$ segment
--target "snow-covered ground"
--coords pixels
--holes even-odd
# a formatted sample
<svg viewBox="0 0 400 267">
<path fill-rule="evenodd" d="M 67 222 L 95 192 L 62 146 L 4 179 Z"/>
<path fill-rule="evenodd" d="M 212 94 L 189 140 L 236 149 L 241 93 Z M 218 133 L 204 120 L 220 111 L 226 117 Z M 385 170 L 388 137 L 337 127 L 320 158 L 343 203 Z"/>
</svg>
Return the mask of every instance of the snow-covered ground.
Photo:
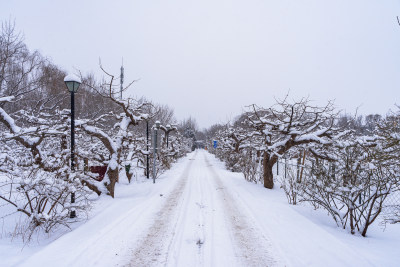
<svg viewBox="0 0 400 267">
<path fill-rule="evenodd" d="M 322 211 L 315 211 L 309 207 L 288 205 L 281 189 L 268 190 L 259 185 L 246 182 L 240 174 L 226 171 L 222 163 L 204 150 L 197 150 L 178 162 L 171 170 L 165 173 L 153 184 L 148 179 L 130 184 L 122 182 L 116 187 L 116 199 L 104 196 L 99 199 L 88 221 L 75 226 L 73 230 L 65 234 L 56 236 L 38 243 L 34 241 L 25 247 L 17 240 L 11 242 L 9 237 L 0 238 L 0 266 L 218 266 L 400 266 L 400 225 L 388 225 L 385 231 L 377 224 L 370 229 L 368 237 L 352 236 L 344 230 L 338 229 L 330 218 Z"/>
</svg>

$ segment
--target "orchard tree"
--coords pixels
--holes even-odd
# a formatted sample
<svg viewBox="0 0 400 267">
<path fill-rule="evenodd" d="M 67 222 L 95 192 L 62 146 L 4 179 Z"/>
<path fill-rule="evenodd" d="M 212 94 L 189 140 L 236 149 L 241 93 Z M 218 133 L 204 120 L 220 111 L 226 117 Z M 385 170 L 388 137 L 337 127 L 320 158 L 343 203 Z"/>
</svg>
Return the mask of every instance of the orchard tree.
<svg viewBox="0 0 400 267">
<path fill-rule="evenodd" d="M 255 105 L 251 105 L 252 111 L 248 113 L 248 123 L 251 128 L 262 136 L 263 140 L 263 173 L 264 187 L 270 189 L 274 187 L 273 171 L 273 167 L 280 157 L 295 147 L 315 143 L 327 145 L 330 144 L 334 133 L 333 128 L 335 120 L 337 114 L 331 102 L 323 107 L 313 106 L 310 100 L 304 98 L 299 101 L 289 102 L 287 97 L 282 100 L 277 100 L 276 104 L 269 108 L 262 108 Z"/>
<path fill-rule="evenodd" d="M 142 113 L 142 108 L 148 103 L 142 103 L 133 98 L 121 99 L 118 97 L 119 93 L 119 85 L 115 85 L 115 76 L 107 72 L 100 64 L 100 67 L 110 80 L 106 81 L 97 88 L 90 84 L 85 84 L 90 87 L 103 97 L 114 103 L 122 113 L 118 113 L 113 112 L 109 114 L 118 122 L 114 124 L 115 133 L 107 133 L 101 129 L 92 125 L 94 122 L 102 120 L 108 115 L 102 115 L 98 118 L 94 120 L 83 120 L 76 123 L 78 128 L 82 129 L 87 134 L 96 138 L 103 143 L 103 144 L 108 151 L 110 156 L 108 163 L 106 175 L 104 182 L 108 192 L 113 198 L 115 195 L 115 185 L 119 178 L 119 174 L 121 167 L 124 146 L 130 143 L 126 142 L 130 136 L 128 131 L 130 127 L 138 125 L 140 121 L 148 119 L 149 115 Z M 134 83 L 132 82 L 126 87 L 122 90 L 126 90 Z"/>
</svg>

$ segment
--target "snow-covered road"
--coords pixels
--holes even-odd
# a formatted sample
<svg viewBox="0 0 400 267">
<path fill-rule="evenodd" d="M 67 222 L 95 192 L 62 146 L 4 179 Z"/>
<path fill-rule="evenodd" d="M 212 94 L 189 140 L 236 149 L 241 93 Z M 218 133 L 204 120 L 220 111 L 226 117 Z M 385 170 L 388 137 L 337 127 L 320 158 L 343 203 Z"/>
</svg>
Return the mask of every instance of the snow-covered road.
<svg viewBox="0 0 400 267">
<path fill-rule="evenodd" d="M 140 246 L 136 247 L 130 266 L 152 266 L 156 265 L 177 266 L 273 266 L 280 265 L 275 251 L 270 243 L 239 209 L 234 199 L 226 189 L 220 178 L 207 158 L 210 155 L 202 151 L 198 151 L 193 155 L 174 189 L 161 209 L 157 214 L 157 218 L 148 230 L 146 236 L 139 242 Z"/>
<path fill-rule="evenodd" d="M 240 174 L 227 171 L 221 162 L 204 150 L 197 150 L 175 164 L 173 168 L 158 178 L 156 184 L 146 181 L 129 184 L 122 181 L 117 186 L 115 199 L 105 196 L 96 201 L 97 206 L 91 218 L 77 228 L 38 250 L 29 257 L 7 265 L 26 266 L 166 266 L 353 266 L 396 266 L 396 247 L 390 244 L 395 244 L 397 237 L 382 243 L 377 243 L 377 239 L 370 240 L 342 233 L 334 226 L 330 228 L 310 219 L 298 211 L 302 208 L 288 205 L 282 191 L 278 189 L 267 190 L 261 186 L 246 182 Z M 323 213 L 321 218 L 327 217 Z"/>
</svg>

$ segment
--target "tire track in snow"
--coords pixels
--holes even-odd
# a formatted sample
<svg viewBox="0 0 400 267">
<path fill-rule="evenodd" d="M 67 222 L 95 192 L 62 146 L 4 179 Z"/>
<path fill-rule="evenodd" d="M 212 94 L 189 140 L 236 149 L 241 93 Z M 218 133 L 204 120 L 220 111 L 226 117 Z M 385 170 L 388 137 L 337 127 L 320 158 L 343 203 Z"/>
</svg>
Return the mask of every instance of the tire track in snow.
<svg viewBox="0 0 400 267">
<path fill-rule="evenodd" d="M 166 266 L 187 266 L 189 263 L 187 262 L 190 258 L 190 266 L 203 266 L 204 258 L 204 224 L 205 226 L 204 217 L 204 189 L 198 175 L 199 167 L 197 161 L 191 167 L 191 172 L 182 199 L 184 203 L 179 209 L 173 231 L 174 235 L 170 242 L 168 249 Z"/>
<path fill-rule="evenodd" d="M 215 191 L 215 187 L 213 179 L 208 171 L 208 167 L 202 156 L 202 152 L 198 152 L 195 162 L 194 161 L 182 199 L 184 203 L 179 209 L 174 230 L 174 234 L 169 247 L 167 261 L 165 266 L 169 267 L 204 266 L 238 266 L 231 236 L 229 231 L 226 226 L 226 222 L 223 211 L 224 206 L 219 197 L 219 193 Z"/>
<path fill-rule="evenodd" d="M 168 254 L 166 249 L 165 240 L 170 240 L 174 234 L 171 230 L 171 220 L 176 212 L 176 208 L 179 204 L 186 186 L 192 163 L 191 160 L 186 167 L 175 188 L 173 189 L 159 212 L 157 212 L 155 221 L 150 227 L 147 233 L 139 243 L 140 244 L 133 253 L 133 258 L 128 266 L 136 267 L 155 266 L 166 264 Z M 197 155 L 197 151 L 193 157 L 194 159 Z"/>
<path fill-rule="evenodd" d="M 270 242 L 266 240 L 261 231 L 254 226 L 250 225 L 247 219 L 238 208 L 234 198 L 225 189 L 220 177 L 215 171 L 204 153 L 204 159 L 208 167 L 208 171 L 210 172 L 217 189 L 220 193 L 221 198 L 225 208 L 225 215 L 231 229 L 235 248 L 237 252 L 237 256 L 240 260 L 243 266 L 276 266 L 280 265 L 269 252 Z"/>
<path fill-rule="evenodd" d="M 196 244 L 198 247 L 198 261 L 197 261 L 200 266 L 204 265 L 204 259 L 205 255 L 204 250 L 204 246 L 206 233 L 205 226 L 206 223 L 205 218 L 205 198 L 204 194 L 205 194 L 204 182 L 201 182 L 200 178 L 198 176 L 197 183 L 197 188 L 199 192 L 198 196 L 200 196 L 199 202 L 195 202 L 198 207 L 198 215 L 197 240 Z"/>
<path fill-rule="evenodd" d="M 190 185 L 191 181 L 188 174 L 186 179 L 188 184 L 185 189 L 185 193 L 181 198 L 182 204 L 177 211 L 176 220 L 172 230 L 173 235 L 168 244 L 168 249 L 166 253 L 166 259 L 165 266 L 171 265 L 171 261 L 173 263 L 179 262 L 180 250 L 176 250 L 174 254 L 173 248 L 178 244 L 182 244 L 184 241 L 184 232 L 187 225 L 181 222 L 185 219 L 185 212 L 188 208 L 189 203 L 188 199 L 192 193 L 192 188 Z"/>
</svg>

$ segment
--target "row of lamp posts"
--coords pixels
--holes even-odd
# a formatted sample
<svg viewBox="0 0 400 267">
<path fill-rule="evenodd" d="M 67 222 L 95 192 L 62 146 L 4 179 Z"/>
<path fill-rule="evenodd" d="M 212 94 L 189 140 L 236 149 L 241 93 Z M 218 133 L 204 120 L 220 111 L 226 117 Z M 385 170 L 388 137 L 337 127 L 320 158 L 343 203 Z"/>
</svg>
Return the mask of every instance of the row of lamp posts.
<svg viewBox="0 0 400 267">
<path fill-rule="evenodd" d="M 71 95 L 71 162 L 70 160 L 71 173 L 75 173 L 75 159 L 74 155 L 75 143 L 75 107 L 74 95 L 78 90 L 81 83 L 80 79 L 74 75 L 68 75 L 63 79 Z M 158 150 L 157 146 L 157 142 L 158 130 L 160 129 L 161 125 L 159 121 L 156 121 L 153 127 L 153 174 L 153 183 L 155 183 L 156 173 L 156 158 Z M 146 124 L 147 150 L 147 178 L 149 178 L 149 122 L 147 119 Z M 75 194 L 73 191 L 71 194 L 71 207 L 70 218 L 76 218 L 76 213 L 75 209 L 73 206 L 75 202 Z M 170 146 L 168 144 L 169 132 L 176 129 L 167 124 L 165 134 L 166 134 L 167 148 Z"/>
</svg>

